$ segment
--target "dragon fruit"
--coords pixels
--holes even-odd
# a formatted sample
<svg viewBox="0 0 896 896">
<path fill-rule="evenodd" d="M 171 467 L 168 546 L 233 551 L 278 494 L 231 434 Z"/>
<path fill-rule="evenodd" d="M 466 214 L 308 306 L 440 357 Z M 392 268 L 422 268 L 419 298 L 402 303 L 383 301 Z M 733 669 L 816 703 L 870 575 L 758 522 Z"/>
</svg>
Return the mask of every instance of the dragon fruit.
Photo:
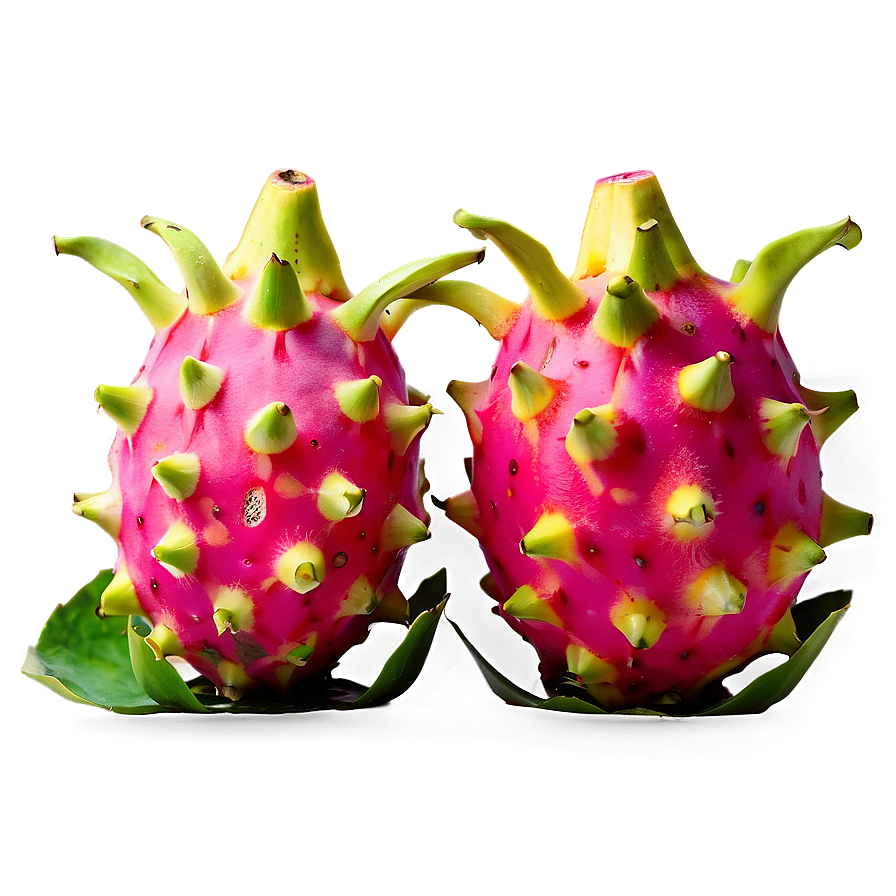
<svg viewBox="0 0 896 896">
<path fill-rule="evenodd" d="M 607 709 L 676 706 L 679 711 L 713 704 L 723 692 L 721 680 L 763 653 L 793 654 L 799 643 L 790 609 L 804 580 L 832 542 L 871 531 L 871 515 L 837 502 L 822 491 L 819 452 L 824 441 L 858 408 L 854 391 L 820 392 L 804 387 L 777 328 L 783 292 L 803 265 L 830 246 L 855 247 L 862 233 L 852 220 L 803 231 L 771 243 L 750 263 L 738 262 L 731 283 L 709 276 L 695 264 L 652 172 L 639 171 L 599 180 L 595 188 L 573 277 L 562 275 L 545 246 L 503 221 L 457 212 L 455 222 L 499 247 L 523 277 L 531 294 L 521 306 L 467 284 L 443 282 L 430 288 L 431 300 L 466 292 L 468 306 L 501 344 L 490 378 L 480 383 L 451 382 L 448 391 L 465 413 L 474 449 L 468 492 L 438 504 L 481 543 L 490 571 L 482 587 L 498 604 L 496 611 L 536 649 L 546 689 L 553 694 L 582 695 Z M 416 308 L 409 300 L 391 325 Z"/>
<path fill-rule="evenodd" d="M 482 257 L 481 251 L 455 253 L 406 265 L 351 298 L 321 216 L 314 180 L 293 170 L 280 170 L 266 181 L 238 246 L 220 268 L 200 240 L 183 227 L 155 217 L 144 217 L 142 226 L 162 238 L 172 252 L 186 286 L 182 295 L 167 289 L 143 263 L 121 247 L 97 238 L 55 239 L 56 252 L 80 256 L 127 288 L 156 330 L 147 357 L 130 385 L 97 387 L 95 399 L 119 427 L 110 454 L 112 486 L 103 493 L 76 493 L 73 512 L 96 523 L 115 539 L 119 550 L 114 577 L 102 594 L 99 614 L 145 616 L 153 627 L 146 641 L 158 657 L 181 656 L 232 700 L 253 689 L 288 693 L 300 681 L 329 670 L 348 648 L 363 641 L 375 620 L 405 622 L 407 606 L 396 584 L 407 547 L 430 536 L 422 498 L 427 486 L 418 457 L 418 441 L 436 410 L 424 397 L 406 387 L 403 369 L 378 323 L 388 303 Z"/>
</svg>

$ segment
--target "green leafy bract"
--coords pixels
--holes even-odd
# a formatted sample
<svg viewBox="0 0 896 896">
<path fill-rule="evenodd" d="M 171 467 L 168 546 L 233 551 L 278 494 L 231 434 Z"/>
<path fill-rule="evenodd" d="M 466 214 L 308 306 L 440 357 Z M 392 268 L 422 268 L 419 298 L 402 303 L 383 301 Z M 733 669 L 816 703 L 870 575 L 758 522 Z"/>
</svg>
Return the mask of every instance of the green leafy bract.
<svg viewBox="0 0 896 896">
<path fill-rule="evenodd" d="M 835 591 L 793 606 L 792 613 L 802 645 L 785 662 L 758 677 L 733 696 L 727 694 L 712 706 L 695 710 L 679 709 L 673 706 L 664 709 L 632 708 L 610 711 L 600 706 L 589 696 L 579 697 L 562 695 L 543 698 L 532 694 L 515 684 L 491 665 L 468 640 L 456 623 L 450 622 L 473 657 L 492 692 L 510 705 L 557 711 L 590 714 L 625 714 L 667 716 L 711 716 L 761 713 L 787 696 L 797 685 L 829 639 L 835 627 L 849 607 L 852 591 Z"/>
<path fill-rule="evenodd" d="M 150 629 L 141 617 L 99 619 L 96 613 L 102 592 L 111 580 L 112 572 L 106 569 L 51 614 L 35 647 L 29 648 L 22 672 L 70 700 L 126 714 L 169 712 L 215 713 L 283 713 L 333 709 L 351 709 L 381 705 L 403 694 L 416 680 L 424 664 L 447 599 L 445 569 L 425 580 L 408 602 L 409 631 L 369 689 L 351 681 L 319 675 L 305 681 L 287 697 L 250 694 L 234 702 L 218 694 L 209 680 L 199 677 L 187 683 L 168 660 L 159 660 L 144 640 Z"/>
</svg>

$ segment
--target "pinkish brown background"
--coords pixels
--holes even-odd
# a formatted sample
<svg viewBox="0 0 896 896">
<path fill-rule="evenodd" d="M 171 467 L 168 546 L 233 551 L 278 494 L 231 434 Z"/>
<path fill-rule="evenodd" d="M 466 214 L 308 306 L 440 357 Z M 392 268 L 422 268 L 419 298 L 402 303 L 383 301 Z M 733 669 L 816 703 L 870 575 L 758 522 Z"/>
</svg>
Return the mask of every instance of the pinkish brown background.
<svg viewBox="0 0 896 896">
<path fill-rule="evenodd" d="M 3 249 L 3 637 L 5 878 L 12 892 L 421 894 L 881 892 L 890 860 L 884 814 L 892 817 L 893 549 L 892 401 L 893 241 L 891 18 L 881 4 L 857 0 L 836 9 L 801 3 L 409 3 L 51 3 L 5 12 L 1 245 Z M 853 215 L 866 236 L 854 253 L 828 252 L 806 268 L 789 290 L 780 326 L 806 383 L 820 389 L 856 388 L 862 409 L 823 450 L 826 481 L 838 499 L 876 514 L 874 535 L 841 543 L 808 579 L 803 596 L 851 586 L 855 602 L 820 659 L 791 697 L 762 716 L 685 721 L 567 716 L 506 707 L 492 695 L 449 625 L 442 623 L 421 680 L 392 706 L 368 711 L 275 717 L 123 717 L 64 702 L 17 672 L 49 611 L 114 559 L 112 542 L 69 512 L 71 491 L 105 487 L 113 423 L 94 413 L 97 382 L 128 382 L 144 353 L 152 331 L 121 289 L 79 262 L 54 257 L 50 235 L 99 235 L 128 247 L 173 285 L 178 272 L 162 243 L 138 226 L 142 214 L 159 214 L 193 229 L 221 260 L 235 244 L 265 176 L 281 165 L 304 169 L 318 181 L 324 216 L 353 290 L 407 260 L 479 245 L 451 222 L 456 207 L 507 219 L 548 244 L 562 269 L 572 269 L 594 178 L 643 167 L 656 171 L 682 232 L 702 267 L 719 276 L 779 235 Z M 450 379 L 483 380 L 495 353 L 487 333 L 458 311 L 434 309 L 414 316 L 395 341 L 412 381 L 443 411 L 422 441 L 432 493 L 442 498 L 467 488 L 462 459 L 469 447 L 462 413 L 443 391 Z M 493 661 L 525 687 L 538 688 L 533 652 L 493 616 L 477 582 L 486 569 L 474 540 L 434 511 L 433 539 L 411 550 L 401 581 L 408 587 L 447 563 L 453 595 L 447 610 Z M 339 670 L 367 682 L 401 633 L 382 626 Z M 522 299 L 523 282 L 493 247 L 475 279 L 510 298 Z"/>
</svg>

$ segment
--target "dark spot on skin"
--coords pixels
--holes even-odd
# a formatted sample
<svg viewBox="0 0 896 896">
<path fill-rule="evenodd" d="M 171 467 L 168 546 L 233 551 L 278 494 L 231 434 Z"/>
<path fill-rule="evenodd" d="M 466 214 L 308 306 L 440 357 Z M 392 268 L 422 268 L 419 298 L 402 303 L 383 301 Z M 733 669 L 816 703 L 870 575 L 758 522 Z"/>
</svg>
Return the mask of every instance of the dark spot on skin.
<svg viewBox="0 0 896 896">
<path fill-rule="evenodd" d="M 691 336 L 695 335 L 697 329 L 695 324 L 689 321 L 684 323 L 681 327 L 681 331 L 685 334 Z"/>
<path fill-rule="evenodd" d="M 390 451 L 388 459 L 387 466 L 390 471 L 394 467 L 395 459 L 395 455 L 393 451 Z"/>
<path fill-rule="evenodd" d="M 723 449 L 725 453 L 729 458 L 734 459 L 735 455 L 734 447 L 730 440 L 726 438 L 723 444 Z"/>
<path fill-rule="evenodd" d="M 315 439 L 311 439 L 310 441 L 310 445 L 312 449 L 316 450 L 320 448 L 320 444 L 319 440 Z"/>
<path fill-rule="evenodd" d="M 346 565 L 348 561 L 348 556 L 346 552 L 340 550 L 334 557 L 332 562 L 335 568 L 340 568 Z"/>
<path fill-rule="evenodd" d="M 631 683 L 628 689 L 630 693 L 633 693 L 637 691 L 639 686 L 637 683 Z"/>
<path fill-rule="evenodd" d="M 568 597 L 562 589 L 558 593 L 558 600 L 561 605 L 566 605 L 568 602 Z"/>
<path fill-rule="evenodd" d="M 491 370 L 490 376 L 490 380 L 492 380 L 495 378 L 497 371 L 497 365 L 494 365 Z"/>
<path fill-rule="evenodd" d="M 287 183 L 300 185 L 307 183 L 307 177 L 302 173 L 292 169 L 289 169 L 279 172 L 278 178 Z"/>
<path fill-rule="evenodd" d="M 218 505 L 214 504 L 212 508 L 212 514 L 217 517 L 220 513 L 221 509 Z"/>
<path fill-rule="evenodd" d="M 742 341 L 746 341 L 746 335 L 744 330 L 739 324 L 735 324 L 731 331 L 734 334 L 739 336 Z"/>
<path fill-rule="evenodd" d="M 371 549 L 370 553 L 372 554 L 370 555 L 376 555 L 378 552 L 378 548 L 375 544 Z"/>
<path fill-rule="evenodd" d="M 638 556 L 634 556 L 633 558 L 637 566 L 642 569 L 646 568 L 646 561 L 642 557 Z"/>
<path fill-rule="evenodd" d="M 518 463 L 515 459 L 511 459 L 509 463 L 509 467 L 508 467 L 510 475 L 514 476 L 518 473 L 519 467 Z"/>
<path fill-rule="evenodd" d="M 804 480 L 800 480 L 798 486 L 798 500 L 801 505 L 805 504 L 807 499 L 806 488 Z"/>
<path fill-rule="evenodd" d="M 357 538 L 362 539 L 366 538 L 366 534 L 364 531 L 360 531 Z"/>
<path fill-rule="evenodd" d="M 755 512 L 760 516 L 764 514 L 765 510 L 765 506 L 764 502 L 760 501 L 755 504 Z"/>
<path fill-rule="evenodd" d="M 495 501 L 490 501 L 490 505 L 494 513 L 495 511 L 496 513 L 497 507 Z"/>
<path fill-rule="evenodd" d="M 252 565 L 251 559 L 245 558 L 242 562 L 244 566 L 249 567 Z"/>
<path fill-rule="evenodd" d="M 686 660 L 690 657 L 690 653 L 689 651 L 685 651 L 680 654 L 680 659 L 682 660 Z"/>
<path fill-rule="evenodd" d="M 168 224 L 166 229 L 171 229 L 177 232 L 181 232 L 181 228 L 176 226 L 172 224 Z"/>
<path fill-rule="evenodd" d="M 589 367 L 589 362 L 586 360 L 574 360 L 574 365 L 584 369 L 585 368 Z"/>
<path fill-rule="evenodd" d="M 158 581 L 151 577 L 150 582 L 152 590 L 157 590 L 158 588 Z"/>
<path fill-rule="evenodd" d="M 136 520 L 137 522 L 138 527 L 142 527 L 144 524 L 144 520 L 142 516 L 137 516 Z"/>
</svg>

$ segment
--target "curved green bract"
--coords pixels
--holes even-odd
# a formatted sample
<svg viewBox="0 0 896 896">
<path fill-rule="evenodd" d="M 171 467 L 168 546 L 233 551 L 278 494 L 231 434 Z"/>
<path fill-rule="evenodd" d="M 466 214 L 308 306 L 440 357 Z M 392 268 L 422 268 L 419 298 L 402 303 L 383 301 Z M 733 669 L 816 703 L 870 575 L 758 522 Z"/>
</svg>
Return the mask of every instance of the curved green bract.
<svg viewBox="0 0 896 896">
<path fill-rule="evenodd" d="M 520 274 L 528 287 L 536 309 L 541 316 L 551 320 L 562 320 L 576 313 L 586 305 L 587 297 L 573 282 L 560 271 L 548 249 L 528 234 L 503 220 L 472 214 L 460 208 L 454 215 L 454 222 L 482 240 L 490 238 Z"/>
<path fill-rule="evenodd" d="M 458 280 L 442 280 L 423 287 L 405 298 L 398 300 L 386 309 L 381 321 L 381 327 L 391 341 L 414 311 L 432 305 L 442 305 L 456 308 L 468 314 L 485 329 L 494 339 L 501 340 L 520 311 L 520 306 L 477 284 Z"/>
<path fill-rule="evenodd" d="M 66 604 L 58 606 L 47 621 L 36 646 L 29 648 L 22 672 L 70 700 L 127 714 L 144 714 L 164 712 L 274 714 L 332 709 L 344 710 L 381 705 L 403 694 L 416 680 L 424 664 L 447 598 L 444 569 L 424 581 L 408 602 L 409 632 L 387 661 L 374 683 L 368 688 L 354 682 L 321 675 L 305 681 L 286 698 L 273 695 L 250 695 L 232 702 L 218 695 L 210 682 L 201 677 L 186 683 L 168 660 L 158 660 L 144 639 L 151 629 L 140 617 L 130 617 L 125 627 L 121 618 L 98 619 L 96 612 L 103 591 L 112 579 L 112 571 L 104 570 Z"/>
<path fill-rule="evenodd" d="M 784 292 L 798 272 L 815 257 L 833 246 L 838 245 L 850 250 L 859 244 L 863 236 L 857 224 L 848 217 L 831 225 L 803 230 L 775 241 L 762 249 L 745 271 L 741 282 L 729 292 L 728 301 L 763 329 L 773 334 L 776 330 Z M 735 268 L 735 276 L 740 272 Z"/>
<path fill-rule="evenodd" d="M 190 310 L 197 314 L 213 314 L 229 306 L 239 299 L 241 291 L 222 271 L 207 248 L 197 236 L 187 229 L 168 220 L 145 215 L 140 225 L 159 236 L 171 251 L 183 279 Z"/>
<path fill-rule="evenodd" d="M 187 299 L 164 285 L 154 273 L 141 260 L 119 245 L 100 238 L 88 237 L 63 238 L 54 236 L 54 248 L 56 253 L 80 257 L 125 288 L 134 299 L 153 327 L 158 330 L 168 326 L 180 317 L 187 308 Z"/>
<path fill-rule="evenodd" d="M 758 677 L 736 694 L 725 698 L 707 709 L 689 711 L 672 709 L 662 711 L 648 708 L 632 708 L 608 711 L 592 700 L 564 695 L 541 698 L 519 687 L 488 663 L 465 636 L 457 624 L 449 620 L 472 656 L 494 694 L 510 705 L 565 712 L 605 715 L 646 715 L 687 717 L 755 714 L 763 712 L 789 695 L 815 660 L 849 606 L 852 591 L 839 591 L 828 593 L 793 606 L 792 613 L 802 644 L 785 662 Z"/>
<path fill-rule="evenodd" d="M 481 262 L 484 256 L 484 249 L 472 251 L 464 251 L 418 260 L 403 266 L 383 276 L 363 289 L 348 301 L 333 311 L 333 317 L 343 330 L 356 342 L 365 342 L 374 339 L 378 333 L 381 316 L 389 304 L 413 293 L 445 276 L 471 264 Z"/>
</svg>

